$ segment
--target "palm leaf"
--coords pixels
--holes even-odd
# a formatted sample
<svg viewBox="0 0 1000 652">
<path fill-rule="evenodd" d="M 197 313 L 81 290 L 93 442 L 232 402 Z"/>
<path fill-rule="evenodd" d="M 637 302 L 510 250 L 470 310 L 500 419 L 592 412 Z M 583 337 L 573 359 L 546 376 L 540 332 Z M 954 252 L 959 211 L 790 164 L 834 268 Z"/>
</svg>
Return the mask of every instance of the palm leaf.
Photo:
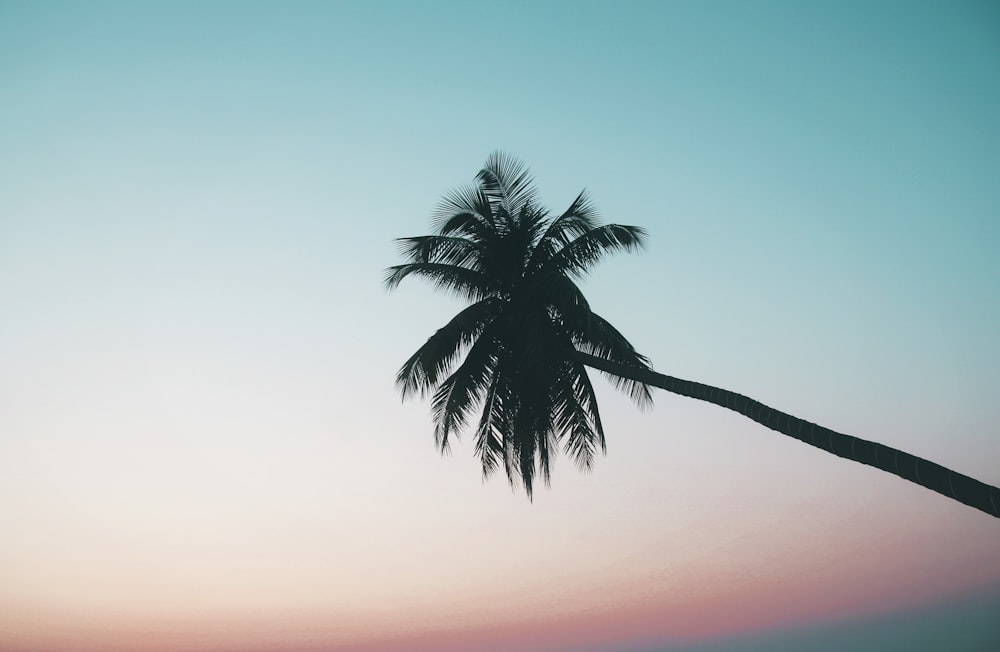
<svg viewBox="0 0 1000 652">
<path fill-rule="evenodd" d="M 470 300 L 477 301 L 495 293 L 494 284 L 482 272 L 446 263 L 410 263 L 387 268 L 384 283 L 388 290 L 393 290 L 407 277 L 413 275 L 427 279 L 436 287 Z"/>
<path fill-rule="evenodd" d="M 610 224 L 594 228 L 571 241 L 541 265 L 541 269 L 558 272 L 581 278 L 598 262 L 606 255 L 618 251 L 635 252 L 644 247 L 646 231 L 639 227 Z"/>
<path fill-rule="evenodd" d="M 489 478 L 503 462 L 505 457 L 504 435 L 509 429 L 509 388 L 506 383 L 506 376 L 496 368 L 492 380 L 484 401 L 481 419 L 475 436 L 475 453 L 481 462 L 484 479 Z"/>
<path fill-rule="evenodd" d="M 471 305 L 461 311 L 443 327 L 435 332 L 403 365 L 397 375 L 396 382 L 404 399 L 411 393 L 419 392 L 423 396 L 438 384 L 440 378 L 453 366 L 465 347 L 471 345 L 480 334 L 499 313 L 501 307 L 497 299 L 491 297 Z"/>
<path fill-rule="evenodd" d="M 438 235 L 401 238 L 396 240 L 400 254 L 413 263 L 443 263 L 477 270 L 481 263 L 483 252 L 483 246 L 467 238 Z"/>
<path fill-rule="evenodd" d="M 631 343 L 612 325 L 596 313 L 591 312 L 587 321 L 583 324 L 583 328 L 573 332 L 574 342 L 579 350 L 616 363 L 642 370 L 651 370 L 649 358 L 638 353 Z M 615 387 L 628 395 L 641 408 L 649 408 L 652 404 L 652 395 L 649 385 L 620 375 L 605 374 Z M 571 327 L 581 325 L 572 323 Z"/>
<path fill-rule="evenodd" d="M 468 236 L 478 240 L 483 240 L 496 233 L 495 218 L 490 198 L 480 186 L 464 186 L 456 189 L 446 195 L 432 215 L 432 225 L 440 235 L 457 234 Z"/>
<path fill-rule="evenodd" d="M 432 399 L 432 412 L 435 423 L 435 441 L 441 452 L 448 451 L 450 434 L 460 432 L 465 425 L 469 415 L 482 398 L 496 364 L 496 341 L 488 335 L 490 329 L 486 329 L 471 348 L 462 364 L 446 379 L 439 386 Z"/>
<path fill-rule="evenodd" d="M 582 191 L 562 214 L 550 222 L 544 232 L 538 240 L 531 260 L 528 265 L 530 269 L 536 269 L 546 262 L 559 250 L 564 247 L 572 240 L 599 226 L 599 218 L 586 192 Z"/>
<path fill-rule="evenodd" d="M 532 178 L 527 167 L 517 159 L 498 150 L 489 156 L 484 166 L 477 176 L 480 186 L 494 205 L 504 209 L 506 217 L 511 220 L 518 216 L 523 208 L 534 201 L 536 194 Z"/>
</svg>

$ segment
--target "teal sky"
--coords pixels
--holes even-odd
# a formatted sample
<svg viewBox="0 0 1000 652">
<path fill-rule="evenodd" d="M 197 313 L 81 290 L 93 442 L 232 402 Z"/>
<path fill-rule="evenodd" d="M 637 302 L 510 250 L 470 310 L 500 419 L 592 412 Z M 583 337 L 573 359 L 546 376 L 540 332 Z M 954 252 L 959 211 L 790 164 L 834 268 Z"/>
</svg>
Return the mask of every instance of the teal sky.
<svg viewBox="0 0 1000 652">
<path fill-rule="evenodd" d="M 483 2 L 0 2 L 0 532 L 0 649 L 239 649 L 492 650 L 619 650 L 764 633 L 939 604 L 1000 585 L 1000 547 L 996 520 L 893 477 L 810 449 L 723 411 L 664 394 L 643 414 L 602 384 L 609 452 L 588 475 L 560 457 L 551 487 L 529 502 L 498 478 L 483 484 L 468 441 L 443 460 L 434 452 L 428 403 L 401 403 L 392 384 L 397 367 L 460 306 L 414 283 L 386 294 L 381 269 L 398 262 L 392 238 L 425 233 L 438 198 L 472 178 L 490 152 L 502 148 L 531 166 L 545 204 L 559 211 L 586 187 L 606 220 L 648 228 L 647 252 L 608 260 L 584 286 L 591 302 L 666 373 L 726 387 L 829 427 L 905 450 L 1000 485 L 1000 338 L 1000 10 L 994 2 Z"/>
</svg>

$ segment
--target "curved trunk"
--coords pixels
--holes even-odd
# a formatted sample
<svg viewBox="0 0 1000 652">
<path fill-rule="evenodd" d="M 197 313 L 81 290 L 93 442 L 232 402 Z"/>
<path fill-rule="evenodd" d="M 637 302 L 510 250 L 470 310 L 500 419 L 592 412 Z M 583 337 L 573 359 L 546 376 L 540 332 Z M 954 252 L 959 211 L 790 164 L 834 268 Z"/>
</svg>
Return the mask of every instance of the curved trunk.
<svg viewBox="0 0 1000 652">
<path fill-rule="evenodd" d="M 685 380 L 605 360 L 583 352 L 577 352 L 577 359 L 584 364 L 601 371 L 645 383 L 673 393 L 708 402 L 737 412 L 773 430 L 839 456 L 884 470 L 996 517 L 1000 517 L 1000 489 L 911 454 L 877 443 L 842 434 L 776 410 L 741 394 L 699 383 Z"/>
</svg>

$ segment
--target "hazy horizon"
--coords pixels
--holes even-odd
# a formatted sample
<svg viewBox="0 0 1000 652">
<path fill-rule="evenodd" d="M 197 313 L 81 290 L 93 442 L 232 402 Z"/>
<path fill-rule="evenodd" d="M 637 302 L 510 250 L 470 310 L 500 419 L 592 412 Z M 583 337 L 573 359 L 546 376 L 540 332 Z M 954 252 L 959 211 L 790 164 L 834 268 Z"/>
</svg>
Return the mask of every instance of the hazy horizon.
<svg viewBox="0 0 1000 652">
<path fill-rule="evenodd" d="M 987 591 L 978 591 L 946 602 L 895 612 L 806 624 L 791 628 L 774 631 L 745 634 L 729 639 L 691 644 L 665 645 L 622 649 L 615 652 L 762 652 L 779 649 L 815 652 L 838 652 L 844 650 L 855 652 L 882 652 L 886 650 L 907 650 L 915 652 L 932 652 L 945 649 L 973 652 L 991 650 L 1000 639 L 1000 625 L 995 618 L 1000 606 L 1000 587 Z"/>
</svg>

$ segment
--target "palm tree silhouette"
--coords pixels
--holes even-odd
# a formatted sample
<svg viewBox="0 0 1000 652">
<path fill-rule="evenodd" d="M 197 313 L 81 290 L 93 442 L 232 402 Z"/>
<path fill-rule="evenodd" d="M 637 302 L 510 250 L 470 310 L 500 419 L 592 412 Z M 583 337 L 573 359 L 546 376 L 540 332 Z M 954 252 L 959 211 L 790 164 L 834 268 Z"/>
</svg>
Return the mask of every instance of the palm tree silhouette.
<svg viewBox="0 0 1000 652">
<path fill-rule="evenodd" d="M 448 451 L 450 435 L 460 433 L 474 413 L 482 409 L 475 431 L 475 450 L 487 478 L 502 466 L 512 485 L 521 481 L 530 499 L 537 472 L 549 483 L 551 458 L 561 446 L 582 468 L 591 468 L 597 448 L 607 447 L 596 397 L 585 367 L 599 370 L 642 407 L 651 404 L 650 386 L 731 409 L 773 430 L 839 456 L 887 471 L 999 518 L 1000 489 L 902 451 L 834 431 L 768 407 L 742 394 L 653 372 L 649 362 L 610 323 L 592 311 L 576 283 L 606 255 L 620 251 L 637 251 L 644 246 L 645 231 L 639 227 L 600 223 L 586 193 L 581 193 L 561 215 L 553 216 L 537 203 L 533 181 L 524 164 L 500 152 L 492 154 L 472 185 L 448 193 L 433 216 L 435 234 L 397 240 L 406 263 L 388 268 L 384 284 L 391 291 L 407 276 L 418 276 L 471 302 L 403 363 L 396 380 L 404 399 L 413 394 L 431 395 L 435 442 L 442 452 Z"/>
</svg>

